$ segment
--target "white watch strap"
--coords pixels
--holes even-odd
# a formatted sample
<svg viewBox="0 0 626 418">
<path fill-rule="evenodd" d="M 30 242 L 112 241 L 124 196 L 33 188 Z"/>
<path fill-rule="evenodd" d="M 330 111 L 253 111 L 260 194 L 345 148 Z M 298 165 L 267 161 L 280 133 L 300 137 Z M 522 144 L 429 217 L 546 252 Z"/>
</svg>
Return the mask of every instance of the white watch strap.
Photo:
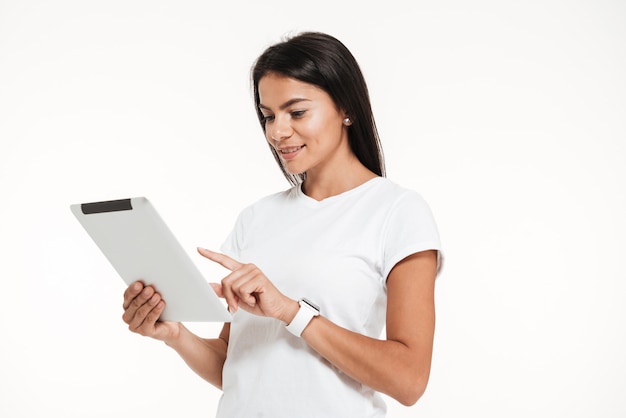
<svg viewBox="0 0 626 418">
<path fill-rule="evenodd" d="M 299 303 L 300 307 L 296 315 L 293 319 L 290 324 L 286 326 L 287 330 L 295 336 L 300 337 L 305 328 L 306 328 L 312 319 L 314 317 L 319 315 L 319 308 L 318 308 L 310 302 L 304 300 L 300 300 Z"/>
</svg>

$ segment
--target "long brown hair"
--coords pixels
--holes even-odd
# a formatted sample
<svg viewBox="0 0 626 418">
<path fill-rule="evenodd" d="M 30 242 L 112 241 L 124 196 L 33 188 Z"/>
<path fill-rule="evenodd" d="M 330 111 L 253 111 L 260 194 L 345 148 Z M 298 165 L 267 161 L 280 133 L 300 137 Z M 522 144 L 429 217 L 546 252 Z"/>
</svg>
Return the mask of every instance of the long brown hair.
<svg viewBox="0 0 626 418">
<path fill-rule="evenodd" d="M 384 158 L 371 106 L 368 89 L 357 61 L 343 43 L 329 35 L 317 32 L 306 32 L 269 47 L 259 56 L 252 69 L 252 81 L 255 105 L 258 119 L 265 134 L 265 119 L 259 108 L 260 101 L 258 86 L 260 79 L 268 73 L 277 73 L 321 88 L 331 97 L 337 106 L 348 114 L 353 123 L 348 130 L 348 138 L 351 149 L 362 164 L 370 170 L 380 176 L 385 176 Z M 284 175 L 292 185 L 299 185 L 306 177 L 306 173 L 291 174 L 286 171 L 276 150 L 269 146 Z"/>
</svg>

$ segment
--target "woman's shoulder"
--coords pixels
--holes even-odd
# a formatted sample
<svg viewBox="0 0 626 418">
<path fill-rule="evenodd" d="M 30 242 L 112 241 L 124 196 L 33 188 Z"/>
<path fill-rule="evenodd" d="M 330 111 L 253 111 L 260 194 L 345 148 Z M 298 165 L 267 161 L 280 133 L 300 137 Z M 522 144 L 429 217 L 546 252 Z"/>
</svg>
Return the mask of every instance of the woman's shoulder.
<svg viewBox="0 0 626 418">
<path fill-rule="evenodd" d="M 245 206 L 241 212 L 242 215 L 275 210 L 276 208 L 284 206 L 288 201 L 292 200 L 297 194 L 296 185 L 287 189 L 263 196 Z"/>
<path fill-rule="evenodd" d="M 394 204 L 394 202 L 398 202 L 406 200 L 423 203 L 426 203 L 421 193 L 416 190 L 400 184 L 386 177 L 382 177 L 377 179 L 372 195 L 377 199 L 381 201 L 384 201 L 390 204 Z"/>
</svg>

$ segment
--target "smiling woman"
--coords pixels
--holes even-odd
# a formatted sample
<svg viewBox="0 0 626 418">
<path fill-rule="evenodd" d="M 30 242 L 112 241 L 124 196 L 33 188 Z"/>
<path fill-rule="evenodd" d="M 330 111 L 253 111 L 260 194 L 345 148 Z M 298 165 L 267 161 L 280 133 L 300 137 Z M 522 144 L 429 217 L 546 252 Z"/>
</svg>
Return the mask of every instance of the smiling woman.
<svg viewBox="0 0 626 418">
<path fill-rule="evenodd" d="M 351 120 L 345 111 L 338 108 L 330 96 L 323 90 L 310 84 L 272 72 L 264 76 L 259 83 L 259 108 L 263 115 L 266 138 L 278 156 L 284 171 L 290 175 L 308 174 L 308 184 L 315 179 L 320 172 L 332 173 L 339 178 L 348 178 L 347 170 L 353 175 L 359 173 L 358 184 L 376 176 L 361 164 L 350 148 L 348 130 Z M 337 183 L 333 178 L 333 185 L 340 187 Z"/>
<path fill-rule="evenodd" d="M 421 196 L 384 178 L 383 159 L 365 82 L 352 53 L 334 37 L 319 33 L 305 33 L 266 49 L 253 68 L 254 99 L 262 129 L 279 166 L 293 187 L 266 197 L 244 209 L 222 247 L 223 254 L 200 248 L 200 254 L 232 272 L 213 287 L 219 297 L 225 298 L 233 317 L 216 339 L 201 339 L 179 323 L 158 321 L 166 303 L 154 289 L 139 282 L 130 285 L 124 296 L 124 319 L 132 331 L 164 341 L 176 351 L 196 373 L 223 391 L 217 417 L 257 416 L 290 417 L 294 415 L 316 417 L 383 417 L 387 411 L 380 393 L 384 393 L 407 405 L 415 404 L 425 390 L 429 378 L 435 324 L 434 283 L 441 264 L 441 247 L 435 222 L 429 208 Z M 385 339 L 379 339 L 385 327 Z"/>
<path fill-rule="evenodd" d="M 384 176 L 385 172 L 381 148 L 373 115 L 367 86 L 357 61 L 344 44 L 332 37 L 318 33 L 308 33 L 269 48 L 259 57 L 253 69 L 252 76 L 255 103 L 257 107 L 257 114 L 262 127 L 266 131 L 266 119 L 261 102 L 261 79 L 272 74 L 304 83 L 310 88 L 318 88 L 329 95 L 336 110 L 349 116 L 344 124 L 351 127 L 348 140 L 353 153 L 368 169 L 377 175 Z M 306 173 L 290 173 L 283 168 L 278 154 L 273 150 L 274 154 L 288 180 L 294 185 L 306 178 Z"/>
</svg>

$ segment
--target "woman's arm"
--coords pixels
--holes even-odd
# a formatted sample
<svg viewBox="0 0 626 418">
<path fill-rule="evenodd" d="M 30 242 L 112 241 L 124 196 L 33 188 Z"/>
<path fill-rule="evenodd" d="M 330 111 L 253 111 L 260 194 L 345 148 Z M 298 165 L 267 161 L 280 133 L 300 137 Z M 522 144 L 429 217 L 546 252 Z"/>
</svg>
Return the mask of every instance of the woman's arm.
<svg viewBox="0 0 626 418">
<path fill-rule="evenodd" d="M 314 317 L 301 335 L 305 341 L 332 364 L 357 381 L 386 394 L 406 405 L 413 405 L 423 394 L 429 378 L 435 325 L 434 288 L 437 266 L 437 251 L 430 250 L 413 254 L 398 263 L 392 270 L 387 279 L 388 300 L 387 305 L 387 340 L 380 340 L 352 332 L 336 325 L 322 316 Z M 298 302 L 283 295 L 254 264 L 242 264 L 225 255 L 200 248 L 199 253 L 209 259 L 222 265 L 232 272 L 215 288 L 218 296 L 226 298 L 231 313 L 241 308 L 253 314 L 271 317 L 290 323 L 299 309 Z"/>
<path fill-rule="evenodd" d="M 129 325 L 129 329 L 133 332 L 159 340 L 164 342 L 178 353 L 194 372 L 215 386 L 221 389 L 222 383 L 222 371 L 226 356 L 229 337 L 230 324 L 225 323 L 218 339 L 203 339 L 192 333 L 180 322 L 157 321 L 165 307 L 165 302 L 152 286 L 146 286 L 141 282 L 135 282 L 128 287 L 124 294 L 124 309 L 123 320 Z"/>
<path fill-rule="evenodd" d="M 165 341 L 166 344 L 174 349 L 194 372 L 207 381 L 218 388 L 222 390 L 222 372 L 227 352 L 230 324 L 225 322 L 218 339 L 204 339 L 200 338 L 181 325 L 181 331 L 178 339 Z"/>
<path fill-rule="evenodd" d="M 387 335 L 386 340 L 373 339 L 341 328 L 322 316 L 314 317 L 302 334 L 302 338 L 315 350 L 330 362 L 352 378 L 374 389 L 390 396 L 407 406 L 416 403 L 426 389 L 430 371 L 435 324 L 434 287 L 437 265 L 437 251 L 426 251 L 411 255 L 400 262 L 393 268 L 387 280 L 388 298 L 386 331 Z"/>
</svg>

